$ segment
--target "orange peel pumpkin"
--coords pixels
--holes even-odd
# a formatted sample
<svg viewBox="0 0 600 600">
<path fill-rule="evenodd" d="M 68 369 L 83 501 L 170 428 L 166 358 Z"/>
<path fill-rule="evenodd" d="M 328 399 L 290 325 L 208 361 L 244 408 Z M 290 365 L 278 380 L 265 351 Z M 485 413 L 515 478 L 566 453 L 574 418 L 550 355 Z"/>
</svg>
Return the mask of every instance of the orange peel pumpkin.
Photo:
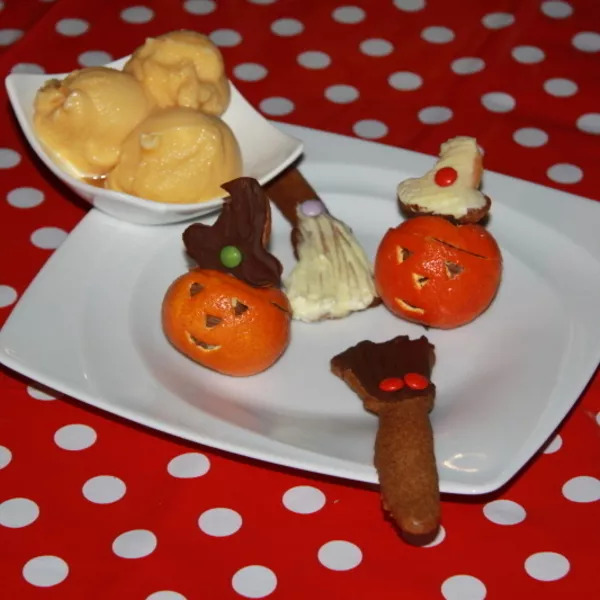
<svg viewBox="0 0 600 600">
<path fill-rule="evenodd" d="M 469 323 L 485 311 L 494 298 L 500 283 L 502 268 L 501 252 L 493 236 L 479 224 L 454 224 L 445 218 L 436 216 L 421 216 L 412 218 L 387 231 L 380 243 L 375 260 L 374 272 L 377 290 L 387 308 L 396 315 L 407 320 L 436 328 L 449 329 Z"/>
</svg>

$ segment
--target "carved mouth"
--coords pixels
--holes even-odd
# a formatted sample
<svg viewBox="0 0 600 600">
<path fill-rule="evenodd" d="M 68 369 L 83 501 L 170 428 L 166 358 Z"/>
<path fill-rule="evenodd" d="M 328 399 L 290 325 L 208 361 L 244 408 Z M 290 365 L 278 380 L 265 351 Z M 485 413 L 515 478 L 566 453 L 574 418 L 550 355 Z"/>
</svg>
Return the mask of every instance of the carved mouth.
<svg viewBox="0 0 600 600">
<path fill-rule="evenodd" d="M 402 310 L 417 315 L 423 315 L 425 311 L 421 308 L 412 305 L 399 298 L 395 297 L 394 300 Z"/>
<path fill-rule="evenodd" d="M 210 344 L 201 340 L 197 338 L 193 335 L 188 332 L 187 331 L 187 335 L 190 341 L 202 350 L 208 352 L 216 350 L 222 346 L 218 345 Z"/>
</svg>

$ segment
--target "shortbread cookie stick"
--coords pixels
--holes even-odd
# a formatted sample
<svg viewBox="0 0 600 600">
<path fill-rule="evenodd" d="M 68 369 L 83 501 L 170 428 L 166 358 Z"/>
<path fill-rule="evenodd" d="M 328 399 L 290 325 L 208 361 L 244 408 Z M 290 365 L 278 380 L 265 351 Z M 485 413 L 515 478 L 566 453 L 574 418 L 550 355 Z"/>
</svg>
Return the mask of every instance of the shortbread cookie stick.
<svg viewBox="0 0 600 600">
<path fill-rule="evenodd" d="M 428 415 L 433 407 L 436 386 L 429 380 L 434 360 L 434 349 L 425 336 L 412 341 L 406 336 L 399 336 L 386 342 L 378 343 L 363 341 L 339 354 L 331 360 L 331 371 L 345 381 L 362 398 L 365 409 L 379 416 L 379 423 L 375 444 L 374 462 L 379 476 L 383 506 L 391 515 L 408 540 L 418 543 L 432 538 L 438 530 L 440 515 L 439 490 L 432 431 Z"/>
</svg>

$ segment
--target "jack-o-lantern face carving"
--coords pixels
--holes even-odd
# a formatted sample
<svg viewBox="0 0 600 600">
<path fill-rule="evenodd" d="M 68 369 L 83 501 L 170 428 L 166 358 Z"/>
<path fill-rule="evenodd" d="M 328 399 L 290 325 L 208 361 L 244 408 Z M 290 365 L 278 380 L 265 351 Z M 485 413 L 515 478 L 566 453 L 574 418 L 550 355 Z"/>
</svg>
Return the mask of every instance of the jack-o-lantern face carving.
<svg viewBox="0 0 600 600">
<path fill-rule="evenodd" d="M 162 306 L 162 323 L 166 336 L 175 347 L 194 361 L 224 374 L 242 376 L 255 374 L 271 366 L 285 350 L 289 340 L 291 310 L 286 296 L 277 288 L 255 288 L 229 274 L 207 269 L 193 269 L 173 281 L 166 294 Z"/>
<path fill-rule="evenodd" d="M 378 291 L 385 305 L 396 315 L 411 321 L 438 328 L 452 328 L 468 323 L 485 311 L 495 296 L 501 278 L 502 260 L 500 250 L 492 235 L 479 225 L 455 225 L 443 218 L 434 216 L 424 216 L 410 219 L 385 234 L 379 246 L 375 262 L 375 278 Z"/>
</svg>

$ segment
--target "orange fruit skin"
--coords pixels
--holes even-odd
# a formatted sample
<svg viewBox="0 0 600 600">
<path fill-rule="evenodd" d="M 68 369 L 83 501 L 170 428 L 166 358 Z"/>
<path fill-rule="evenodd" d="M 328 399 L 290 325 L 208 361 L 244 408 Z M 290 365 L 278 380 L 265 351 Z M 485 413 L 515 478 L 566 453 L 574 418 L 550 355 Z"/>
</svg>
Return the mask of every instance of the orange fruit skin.
<svg viewBox="0 0 600 600">
<path fill-rule="evenodd" d="M 395 228 L 389 229 L 381 240 L 375 259 L 374 273 L 377 290 L 387 308 L 396 315 L 407 320 L 432 327 L 447 329 L 458 327 L 470 322 L 486 310 L 495 296 L 500 283 L 502 270 L 502 256 L 494 237 L 482 226 L 474 224 L 456 225 L 442 217 L 434 216 L 419 216 L 407 220 Z"/>
<path fill-rule="evenodd" d="M 175 348 L 199 364 L 224 374 L 234 376 L 249 376 L 263 371 L 276 362 L 288 345 L 290 334 L 291 308 L 288 299 L 281 290 L 274 288 L 255 288 L 228 274 L 211 270 L 193 269 L 177 278 L 169 287 L 162 302 L 162 327 L 167 338 Z"/>
</svg>

